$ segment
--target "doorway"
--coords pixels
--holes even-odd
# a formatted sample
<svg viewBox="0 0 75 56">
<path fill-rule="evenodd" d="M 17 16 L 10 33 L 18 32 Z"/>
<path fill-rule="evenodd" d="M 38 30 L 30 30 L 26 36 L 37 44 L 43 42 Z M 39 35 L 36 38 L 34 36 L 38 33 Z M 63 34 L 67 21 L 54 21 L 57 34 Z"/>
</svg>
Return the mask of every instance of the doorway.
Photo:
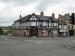
<svg viewBox="0 0 75 56">
<path fill-rule="evenodd" d="M 38 28 L 36 27 L 30 27 L 30 33 L 29 31 L 30 35 L 31 36 L 38 36 Z"/>
</svg>

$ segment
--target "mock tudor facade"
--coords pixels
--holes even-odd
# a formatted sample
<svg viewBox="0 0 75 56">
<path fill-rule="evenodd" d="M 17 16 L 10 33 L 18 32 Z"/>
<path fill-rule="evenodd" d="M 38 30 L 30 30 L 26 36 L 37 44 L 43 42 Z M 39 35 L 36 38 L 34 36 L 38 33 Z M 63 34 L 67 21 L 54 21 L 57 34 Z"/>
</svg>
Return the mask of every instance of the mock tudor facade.
<svg viewBox="0 0 75 56">
<path fill-rule="evenodd" d="M 14 22 L 14 24 L 12 26 L 12 35 L 17 36 L 24 36 L 29 37 L 33 36 L 42 37 L 46 37 L 53 36 L 55 36 L 53 35 L 58 36 L 58 31 L 59 33 L 58 29 L 59 30 L 58 26 L 59 28 L 58 24 L 58 20 L 56 18 L 55 20 L 55 15 L 53 12 L 52 16 L 44 16 L 44 13 L 42 12 L 41 11 L 40 15 L 36 15 L 35 13 L 30 14 L 32 15 L 28 15 L 24 17 L 23 18 L 20 14 L 20 19 Z"/>
</svg>

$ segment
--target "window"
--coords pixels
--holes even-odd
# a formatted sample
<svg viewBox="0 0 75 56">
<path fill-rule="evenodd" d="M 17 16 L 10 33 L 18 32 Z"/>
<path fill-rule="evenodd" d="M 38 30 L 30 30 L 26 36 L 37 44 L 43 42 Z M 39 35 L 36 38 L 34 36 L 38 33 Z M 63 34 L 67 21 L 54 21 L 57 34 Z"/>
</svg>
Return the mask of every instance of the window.
<svg viewBox="0 0 75 56">
<path fill-rule="evenodd" d="M 39 22 L 37 22 L 37 26 L 39 26 Z"/>
<path fill-rule="evenodd" d="M 43 26 L 48 26 L 48 23 L 44 21 L 43 24 Z"/>
<path fill-rule="evenodd" d="M 42 22 L 40 22 L 42 21 L 38 22 L 38 26 L 42 26 Z"/>
<path fill-rule="evenodd" d="M 54 23 L 54 26 L 57 26 L 57 23 Z"/>
<path fill-rule="evenodd" d="M 31 21 L 33 22 L 30 22 L 30 26 L 36 26 L 36 22 L 35 21 Z"/>
<path fill-rule="evenodd" d="M 43 26 L 46 26 L 46 22 L 43 22 Z"/>
<path fill-rule="evenodd" d="M 59 25 L 59 28 L 62 28 L 62 25 Z"/>
<path fill-rule="evenodd" d="M 51 23 L 49 21 L 49 26 L 51 26 Z"/>
</svg>

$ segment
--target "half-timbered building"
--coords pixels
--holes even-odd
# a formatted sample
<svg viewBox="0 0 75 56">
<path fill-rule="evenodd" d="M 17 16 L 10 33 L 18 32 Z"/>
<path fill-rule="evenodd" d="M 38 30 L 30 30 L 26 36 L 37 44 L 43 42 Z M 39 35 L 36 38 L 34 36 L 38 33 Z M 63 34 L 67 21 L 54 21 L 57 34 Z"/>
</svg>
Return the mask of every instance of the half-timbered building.
<svg viewBox="0 0 75 56">
<path fill-rule="evenodd" d="M 41 12 L 40 15 L 35 15 L 37 14 L 33 13 L 30 15 L 26 15 L 28 16 L 22 17 L 20 15 L 20 19 L 14 22 L 14 24 L 12 26 L 12 35 L 17 36 L 24 36 L 28 37 L 35 36 L 40 37 L 44 37 L 55 36 L 53 35 L 58 36 L 58 21 L 59 20 L 55 19 L 55 14 L 52 14 L 52 16 L 45 16 L 43 12 Z"/>
</svg>

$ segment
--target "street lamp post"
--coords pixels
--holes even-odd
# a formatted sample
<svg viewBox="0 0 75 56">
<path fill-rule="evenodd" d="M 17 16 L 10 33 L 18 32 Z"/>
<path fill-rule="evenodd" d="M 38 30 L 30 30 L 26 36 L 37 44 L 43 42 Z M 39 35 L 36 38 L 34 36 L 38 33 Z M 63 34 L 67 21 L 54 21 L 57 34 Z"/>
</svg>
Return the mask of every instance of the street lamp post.
<svg viewBox="0 0 75 56">
<path fill-rule="evenodd" d="M 41 36 L 42 38 L 42 25 L 40 24 Z"/>
</svg>

